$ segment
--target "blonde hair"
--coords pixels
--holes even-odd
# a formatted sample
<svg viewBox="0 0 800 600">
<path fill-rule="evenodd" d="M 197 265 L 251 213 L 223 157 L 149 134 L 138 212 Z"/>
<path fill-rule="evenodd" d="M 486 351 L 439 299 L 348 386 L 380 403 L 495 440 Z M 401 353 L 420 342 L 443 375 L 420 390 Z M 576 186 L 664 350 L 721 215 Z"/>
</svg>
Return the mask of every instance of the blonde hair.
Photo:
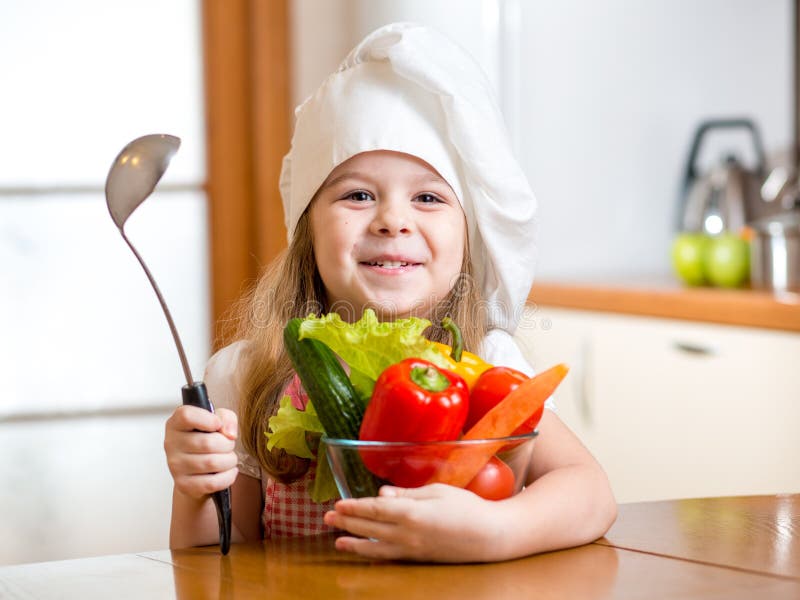
<svg viewBox="0 0 800 600">
<path fill-rule="evenodd" d="M 300 218 L 289 246 L 268 266 L 255 284 L 233 307 L 230 319 L 226 321 L 226 341 L 247 340 L 241 364 L 241 394 L 238 410 L 240 436 L 244 449 L 258 460 L 263 469 L 274 479 L 289 483 L 303 476 L 308 469 L 309 460 L 293 456 L 280 449 L 267 450 L 266 432 L 269 418 L 276 414 L 282 394 L 294 375 L 290 360 L 283 347 L 283 329 L 291 318 L 327 312 L 325 289 L 316 266 L 308 208 Z M 443 316 L 449 316 L 461 327 L 465 348 L 475 351 L 486 333 L 486 308 L 472 274 L 468 242 L 464 250 L 462 270 L 447 296 L 436 305 L 429 316 L 433 324 L 426 331 L 427 337 L 434 341 L 449 342 L 449 335 L 440 325 Z"/>
</svg>

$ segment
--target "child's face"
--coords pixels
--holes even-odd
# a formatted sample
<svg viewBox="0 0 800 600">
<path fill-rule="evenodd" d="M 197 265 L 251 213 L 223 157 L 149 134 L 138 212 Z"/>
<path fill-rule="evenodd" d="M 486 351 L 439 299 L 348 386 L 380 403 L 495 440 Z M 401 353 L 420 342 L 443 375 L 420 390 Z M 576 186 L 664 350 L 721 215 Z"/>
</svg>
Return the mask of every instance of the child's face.
<svg viewBox="0 0 800 600">
<path fill-rule="evenodd" d="M 465 217 L 456 195 L 447 183 L 427 163 L 410 155 L 386 151 L 373 151 L 356 155 L 335 168 L 318 192 L 310 210 L 310 219 L 315 258 L 327 295 L 328 305 L 347 319 L 359 317 L 364 308 L 371 307 L 384 319 L 411 315 L 428 316 L 432 308 L 447 295 L 460 272 L 465 244 Z"/>
</svg>

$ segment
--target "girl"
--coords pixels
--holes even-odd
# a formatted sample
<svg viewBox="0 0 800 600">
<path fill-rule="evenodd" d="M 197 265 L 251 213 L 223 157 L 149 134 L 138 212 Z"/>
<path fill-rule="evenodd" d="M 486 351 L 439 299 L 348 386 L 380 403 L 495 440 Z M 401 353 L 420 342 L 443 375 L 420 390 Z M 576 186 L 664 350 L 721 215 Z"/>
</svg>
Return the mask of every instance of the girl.
<svg viewBox="0 0 800 600">
<path fill-rule="evenodd" d="M 461 49 L 433 31 L 411 24 L 393 24 L 379 29 L 359 44 L 321 87 L 298 108 L 292 147 L 284 161 L 280 184 L 290 244 L 240 305 L 238 340 L 211 358 L 204 378 L 217 413 L 180 406 L 166 423 L 165 450 L 174 485 L 170 547 L 216 544 L 218 532 L 211 492 L 232 487 L 233 542 L 285 535 L 307 535 L 340 529 L 350 533 L 337 538 L 336 548 L 370 557 L 450 562 L 495 561 L 581 544 L 602 536 L 616 517 L 616 505 L 603 470 L 551 409 L 541 419 L 527 487 L 517 496 L 494 503 L 461 489 L 439 484 L 412 489 L 383 486 L 377 497 L 315 505 L 307 496 L 315 465 L 280 451 L 268 452 L 264 433 L 281 397 L 288 393 L 298 409 L 307 401 L 282 346 L 282 328 L 291 317 L 334 311 L 350 322 L 371 306 L 383 321 L 414 315 L 433 321 L 429 337 L 440 342 L 449 339 L 437 324 L 447 314 L 463 327 L 465 344 L 491 363 L 532 372 L 512 338 L 532 282 L 535 199 L 510 150 L 500 114 L 484 73 Z"/>
</svg>

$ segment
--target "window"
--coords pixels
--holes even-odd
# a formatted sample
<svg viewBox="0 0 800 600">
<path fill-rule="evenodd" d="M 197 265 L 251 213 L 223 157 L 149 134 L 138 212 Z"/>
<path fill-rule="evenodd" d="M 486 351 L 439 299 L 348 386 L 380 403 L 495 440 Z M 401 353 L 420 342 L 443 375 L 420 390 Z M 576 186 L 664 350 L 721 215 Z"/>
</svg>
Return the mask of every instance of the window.
<svg viewBox="0 0 800 600">
<path fill-rule="evenodd" d="M 210 349 L 204 130 L 200 6 L 197 0 L 118 2 L 75 0 L 68 3 L 34 0 L 0 8 L 0 257 L 0 416 L 139 407 L 179 403 L 183 374 L 168 328 L 150 285 L 108 215 L 103 190 L 107 171 L 117 153 L 131 140 L 147 133 L 169 133 L 182 137 L 182 146 L 154 195 L 133 214 L 125 230 L 150 267 L 163 292 L 181 334 L 195 379 L 199 379 Z"/>
</svg>

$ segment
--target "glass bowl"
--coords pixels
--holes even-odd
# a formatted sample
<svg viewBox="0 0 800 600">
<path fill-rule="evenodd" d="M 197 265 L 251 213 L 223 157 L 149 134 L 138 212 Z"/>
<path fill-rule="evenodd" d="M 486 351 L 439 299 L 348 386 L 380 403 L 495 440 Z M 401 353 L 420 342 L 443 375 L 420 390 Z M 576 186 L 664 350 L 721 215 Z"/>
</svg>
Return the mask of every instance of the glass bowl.
<svg viewBox="0 0 800 600">
<path fill-rule="evenodd" d="M 521 490 L 527 479 L 535 438 L 539 433 L 535 431 L 527 434 L 491 439 L 443 441 L 437 442 L 388 442 L 322 438 L 337 487 L 342 498 L 353 498 L 375 496 L 380 486 L 386 484 L 402 487 L 418 487 L 429 483 L 440 482 L 468 489 L 485 498 L 497 500 L 512 496 Z"/>
</svg>

